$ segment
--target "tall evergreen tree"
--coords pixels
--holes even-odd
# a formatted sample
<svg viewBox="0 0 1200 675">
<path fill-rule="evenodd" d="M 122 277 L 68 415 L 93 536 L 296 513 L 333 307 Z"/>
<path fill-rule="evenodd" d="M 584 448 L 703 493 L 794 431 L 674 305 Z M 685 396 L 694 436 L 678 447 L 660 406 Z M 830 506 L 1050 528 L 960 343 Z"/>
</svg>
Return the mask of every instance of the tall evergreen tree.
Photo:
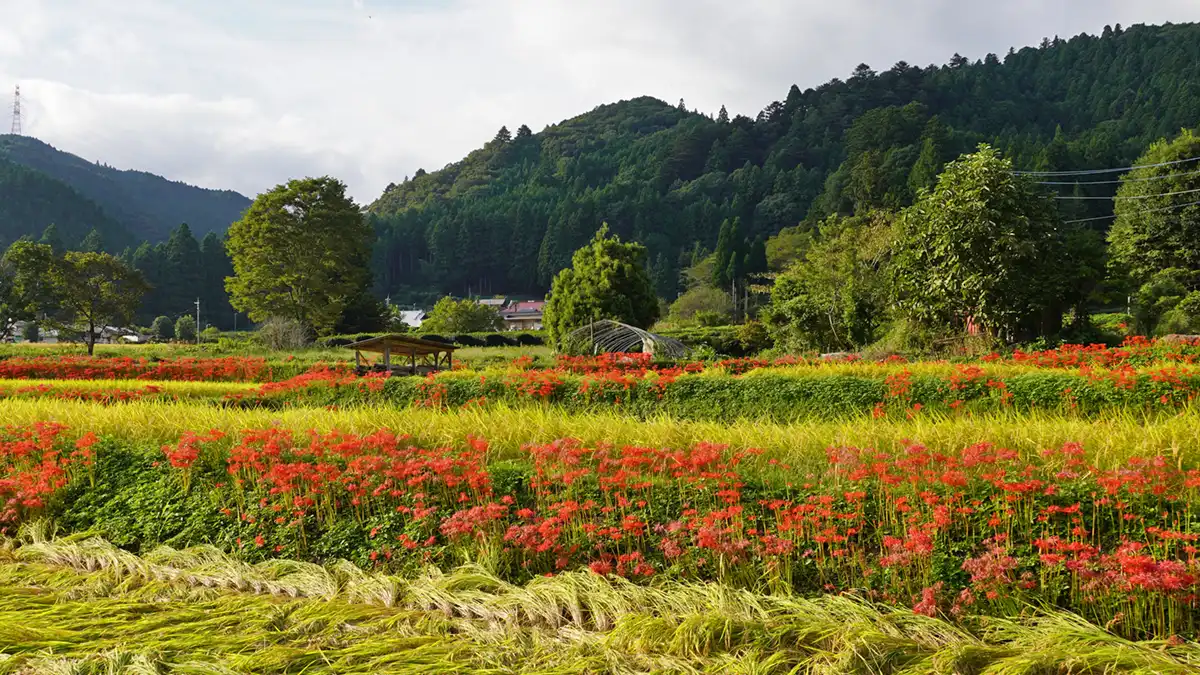
<svg viewBox="0 0 1200 675">
<path fill-rule="evenodd" d="M 78 251 L 98 253 L 103 252 L 104 248 L 104 244 L 101 235 L 97 229 L 93 228 L 80 243 L 78 247 Z"/>
<path fill-rule="evenodd" d="M 223 329 L 231 329 L 239 327 L 247 327 L 244 319 L 240 326 L 225 290 L 225 279 L 233 275 L 234 271 L 223 240 L 215 233 L 208 233 L 201 242 L 199 248 L 203 272 L 203 279 L 201 295 L 202 309 L 208 317 L 207 321 Z"/>
<path fill-rule="evenodd" d="M 56 256 L 61 255 L 67 251 L 66 247 L 55 224 L 51 223 L 44 230 L 38 243 L 48 245 Z"/>
<path fill-rule="evenodd" d="M 199 245 L 187 224 L 181 224 L 172 232 L 163 249 L 163 256 L 168 276 L 162 281 L 165 300 L 173 311 L 166 313 L 169 315 L 187 312 L 203 294 L 204 280 L 203 262 Z"/>
</svg>

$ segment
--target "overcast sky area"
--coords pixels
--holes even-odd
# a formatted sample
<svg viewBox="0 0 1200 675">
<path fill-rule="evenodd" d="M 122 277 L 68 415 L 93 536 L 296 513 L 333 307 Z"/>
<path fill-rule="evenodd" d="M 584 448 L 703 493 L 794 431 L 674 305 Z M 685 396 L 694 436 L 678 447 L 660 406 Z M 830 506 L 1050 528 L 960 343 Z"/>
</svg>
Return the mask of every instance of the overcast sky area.
<svg viewBox="0 0 1200 675">
<path fill-rule="evenodd" d="M 14 84 L 22 85 L 25 133 L 72 153 L 120 168 L 137 168 L 206 187 L 235 189 L 250 197 L 290 178 L 330 174 L 344 180 L 355 198 L 365 204 L 418 168 L 435 170 L 489 141 L 501 125 L 527 124 L 535 131 L 608 102 L 648 95 L 712 114 L 721 106 L 750 117 L 797 83 L 802 89 L 847 76 L 862 61 L 881 71 L 901 60 L 917 65 L 942 64 L 956 51 L 973 60 L 1052 37 L 1101 32 L 1105 25 L 1200 21 L 1200 0 L 523 0 L 0 0 L 0 100 L 8 110 Z M 0 133 L 9 131 L 7 113 L 0 118 Z"/>
</svg>

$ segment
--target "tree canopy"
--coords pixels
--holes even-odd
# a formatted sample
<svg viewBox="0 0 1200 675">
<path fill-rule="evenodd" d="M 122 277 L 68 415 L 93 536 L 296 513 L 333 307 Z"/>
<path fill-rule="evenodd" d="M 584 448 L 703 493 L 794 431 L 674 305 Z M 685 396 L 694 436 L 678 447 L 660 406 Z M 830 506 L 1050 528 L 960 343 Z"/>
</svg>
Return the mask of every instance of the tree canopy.
<svg viewBox="0 0 1200 675">
<path fill-rule="evenodd" d="M 1117 194 L 1115 212 L 1117 216 L 1109 235 L 1112 261 L 1120 271 L 1127 273 L 1137 283 L 1146 283 L 1156 274 L 1171 268 L 1200 271 L 1200 205 L 1196 204 L 1200 190 L 1200 178 L 1195 161 L 1180 169 L 1179 163 L 1200 157 L 1200 137 L 1189 129 L 1174 139 L 1157 142 L 1136 161 L 1137 165 L 1150 167 L 1131 171 L 1123 176 Z M 1192 288 L 1200 288 L 1200 275 L 1192 283 Z"/>
<path fill-rule="evenodd" d="M 877 339 L 879 330 L 889 315 L 891 294 L 886 271 L 893 236 L 892 213 L 876 212 L 848 218 L 831 217 L 821 225 L 818 236 L 800 258 L 779 275 L 772 290 L 770 306 L 765 310 L 763 318 L 777 345 L 790 350 L 837 350 L 858 349 Z"/>
<path fill-rule="evenodd" d="M 983 144 L 977 152 L 950 164 L 931 190 L 923 190 L 915 204 L 901 214 L 892 268 L 901 309 L 917 321 L 932 325 L 962 328 L 973 322 L 982 332 L 1012 339 L 1039 323 L 1063 295 L 1065 284 L 1058 273 L 1065 257 L 1060 219 L 1053 199 L 1030 178 L 1014 175 L 1012 163 L 991 147 Z"/>
<path fill-rule="evenodd" d="M 328 334 L 334 330 L 348 304 L 370 285 L 370 275 L 367 267 L 373 233 L 357 206 L 345 193 L 345 185 L 336 179 L 325 177 L 291 181 L 259 196 L 241 219 L 230 227 L 227 243 L 235 274 L 226 281 L 232 304 L 258 322 L 274 316 L 295 319 L 318 334 Z"/>
<path fill-rule="evenodd" d="M 482 332 L 499 330 L 502 326 L 501 318 L 495 308 L 481 304 L 471 299 L 456 300 L 450 297 L 444 297 L 436 303 L 422 324 L 422 328 L 436 333 L 459 333 Z"/>
<path fill-rule="evenodd" d="M 659 316 L 659 304 L 646 268 L 646 253 L 643 245 L 633 242 L 623 242 L 604 225 L 595 234 L 590 243 L 576 251 L 572 257 L 572 266 L 559 272 L 555 278 L 544 314 L 544 323 L 552 341 L 557 344 L 571 331 L 597 320 L 610 319 L 641 328 L 649 328 Z"/>
<path fill-rule="evenodd" d="M 60 330 L 82 334 L 90 356 L 93 352 L 100 330 L 109 325 L 123 326 L 130 321 L 148 286 L 142 275 L 115 256 L 103 253 L 70 251 L 60 258 L 49 245 L 22 241 L 12 247 L 6 256 L 17 269 L 18 288 L 30 302 L 31 310 L 40 316 L 39 323 L 56 327 Z"/>
</svg>

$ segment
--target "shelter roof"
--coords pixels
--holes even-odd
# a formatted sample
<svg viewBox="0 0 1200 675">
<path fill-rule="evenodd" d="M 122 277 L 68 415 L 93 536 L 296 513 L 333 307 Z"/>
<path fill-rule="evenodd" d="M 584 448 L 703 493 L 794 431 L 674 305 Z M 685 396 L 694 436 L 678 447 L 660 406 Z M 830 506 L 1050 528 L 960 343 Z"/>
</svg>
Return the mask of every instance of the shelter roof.
<svg viewBox="0 0 1200 675">
<path fill-rule="evenodd" d="M 393 354 L 407 354 L 414 353 L 418 355 L 436 354 L 446 352 L 453 352 L 458 347 L 451 344 L 415 338 L 400 334 L 389 334 L 375 337 L 348 345 L 346 347 L 357 351 L 382 353 L 388 347 Z"/>
</svg>

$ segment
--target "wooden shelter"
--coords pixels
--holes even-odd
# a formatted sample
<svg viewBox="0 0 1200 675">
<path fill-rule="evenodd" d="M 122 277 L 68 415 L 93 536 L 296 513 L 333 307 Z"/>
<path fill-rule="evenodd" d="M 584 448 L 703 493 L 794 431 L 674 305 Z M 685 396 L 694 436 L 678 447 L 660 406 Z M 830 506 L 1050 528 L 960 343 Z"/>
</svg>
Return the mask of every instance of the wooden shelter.
<svg viewBox="0 0 1200 675">
<path fill-rule="evenodd" d="M 356 371 L 360 374 L 371 372 L 386 372 L 392 375 L 423 375 L 438 371 L 451 369 L 453 364 L 453 352 L 458 348 L 454 345 L 434 341 L 419 339 L 399 334 L 390 334 L 372 338 L 347 345 L 347 348 L 355 350 L 355 359 Z"/>
</svg>

